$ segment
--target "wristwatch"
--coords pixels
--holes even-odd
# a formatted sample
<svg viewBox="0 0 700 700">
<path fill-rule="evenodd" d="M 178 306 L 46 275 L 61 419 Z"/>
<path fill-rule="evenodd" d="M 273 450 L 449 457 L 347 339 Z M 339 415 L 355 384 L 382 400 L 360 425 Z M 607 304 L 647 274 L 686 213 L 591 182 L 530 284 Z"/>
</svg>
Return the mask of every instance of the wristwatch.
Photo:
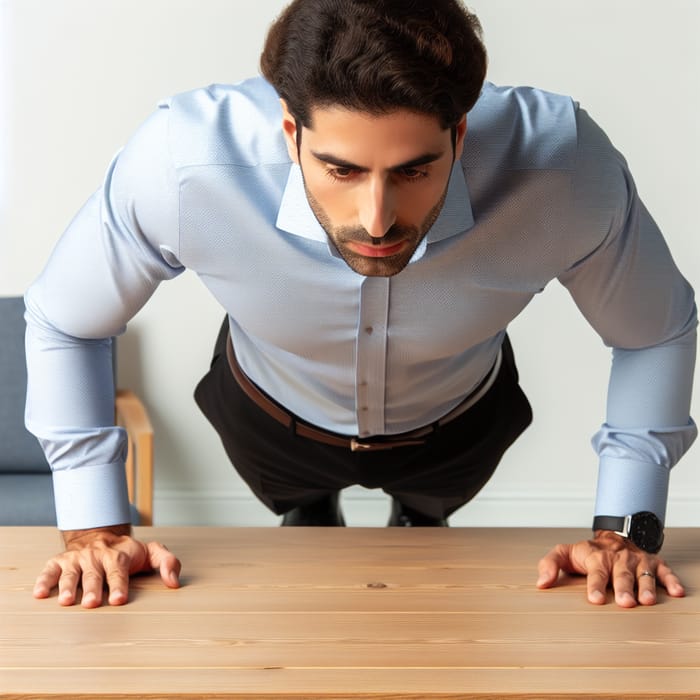
<svg viewBox="0 0 700 700">
<path fill-rule="evenodd" d="M 593 522 L 593 530 L 609 530 L 628 539 L 642 550 L 651 553 L 657 553 L 661 548 L 664 538 L 663 525 L 659 519 L 654 513 L 647 511 L 643 511 L 621 517 L 611 516 L 595 516 Z"/>
</svg>

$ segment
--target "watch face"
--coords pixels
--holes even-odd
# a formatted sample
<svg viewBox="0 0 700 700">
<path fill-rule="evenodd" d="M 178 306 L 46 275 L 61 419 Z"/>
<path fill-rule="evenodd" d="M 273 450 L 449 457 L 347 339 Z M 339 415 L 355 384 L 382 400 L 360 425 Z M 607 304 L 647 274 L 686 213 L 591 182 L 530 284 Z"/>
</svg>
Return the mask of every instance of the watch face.
<svg viewBox="0 0 700 700">
<path fill-rule="evenodd" d="M 651 512 L 639 512 L 632 516 L 630 527 L 629 536 L 632 542 L 642 549 L 651 553 L 655 553 L 659 551 L 663 542 L 663 528 L 661 523 L 657 517 Z"/>
</svg>

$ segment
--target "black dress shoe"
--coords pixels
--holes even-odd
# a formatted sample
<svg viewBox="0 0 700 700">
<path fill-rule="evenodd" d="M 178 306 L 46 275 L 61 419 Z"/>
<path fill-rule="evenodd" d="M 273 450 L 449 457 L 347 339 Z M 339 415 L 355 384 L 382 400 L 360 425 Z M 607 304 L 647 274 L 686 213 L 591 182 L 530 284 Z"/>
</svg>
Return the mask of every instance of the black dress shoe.
<svg viewBox="0 0 700 700">
<path fill-rule="evenodd" d="M 441 518 L 437 518 L 423 514 L 403 504 L 395 498 L 392 501 L 391 514 L 387 526 L 392 527 L 449 527 L 447 519 Z"/>
<path fill-rule="evenodd" d="M 345 522 L 339 502 L 339 492 L 333 492 L 322 498 L 309 504 L 296 507 L 284 514 L 281 524 L 281 526 L 345 526 Z"/>
</svg>

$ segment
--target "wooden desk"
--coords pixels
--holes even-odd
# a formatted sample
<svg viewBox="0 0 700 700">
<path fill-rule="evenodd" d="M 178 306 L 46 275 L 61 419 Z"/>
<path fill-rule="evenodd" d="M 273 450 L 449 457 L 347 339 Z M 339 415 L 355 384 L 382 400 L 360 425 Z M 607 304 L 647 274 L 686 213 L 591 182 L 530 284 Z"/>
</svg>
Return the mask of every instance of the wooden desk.
<svg viewBox="0 0 700 700">
<path fill-rule="evenodd" d="M 183 561 L 183 588 L 168 591 L 155 576 L 136 577 L 127 607 L 89 610 L 59 607 L 55 598 L 36 602 L 30 595 L 35 576 L 46 559 L 60 547 L 57 532 L 44 528 L 1 528 L 0 533 L 0 697 L 5 698 L 212 698 L 383 698 L 423 700 L 431 698 L 700 697 L 700 530 L 671 530 L 664 550 L 689 590 L 688 598 L 671 600 L 662 593 L 657 607 L 623 610 L 611 603 L 599 608 L 586 603 L 582 578 L 564 578 L 558 588 L 540 592 L 534 587 L 537 560 L 556 542 L 582 538 L 586 531 L 503 529 L 139 528 L 139 537 L 164 541 Z"/>
</svg>

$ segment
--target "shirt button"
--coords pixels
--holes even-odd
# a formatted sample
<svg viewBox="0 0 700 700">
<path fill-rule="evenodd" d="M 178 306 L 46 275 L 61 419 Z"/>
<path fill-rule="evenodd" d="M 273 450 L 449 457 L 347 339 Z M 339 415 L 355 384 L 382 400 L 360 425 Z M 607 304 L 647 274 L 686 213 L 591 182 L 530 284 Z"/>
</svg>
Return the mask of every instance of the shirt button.
<svg viewBox="0 0 700 700">
<path fill-rule="evenodd" d="M 368 406 L 362 406 L 361 409 L 362 412 L 367 412 L 368 410 Z"/>
<path fill-rule="evenodd" d="M 373 333 L 373 328 L 372 326 L 368 326 L 364 329 L 367 334 L 370 335 Z"/>
</svg>

